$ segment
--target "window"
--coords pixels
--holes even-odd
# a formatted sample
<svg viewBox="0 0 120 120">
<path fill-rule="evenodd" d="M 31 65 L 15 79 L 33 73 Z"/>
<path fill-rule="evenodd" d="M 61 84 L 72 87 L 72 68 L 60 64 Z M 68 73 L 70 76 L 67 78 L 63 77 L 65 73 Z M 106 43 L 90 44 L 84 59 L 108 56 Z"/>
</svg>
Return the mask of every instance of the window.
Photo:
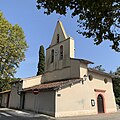
<svg viewBox="0 0 120 120">
<path fill-rule="evenodd" d="M 93 76 L 91 74 L 88 76 L 90 81 L 94 80 L 93 79 Z"/>
<path fill-rule="evenodd" d="M 59 43 L 59 34 L 57 34 L 57 43 Z"/>
<path fill-rule="evenodd" d="M 55 62 L 54 61 L 54 49 L 52 49 L 51 54 L 51 63 Z"/>
<path fill-rule="evenodd" d="M 104 80 L 104 81 L 106 85 L 108 81 L 106 77 Z"/>
<path fill-rule="evenodd" d="M 61 44 L 60 49 L 60 60 L 63 59 L 63 46 Z"/>
</svg>

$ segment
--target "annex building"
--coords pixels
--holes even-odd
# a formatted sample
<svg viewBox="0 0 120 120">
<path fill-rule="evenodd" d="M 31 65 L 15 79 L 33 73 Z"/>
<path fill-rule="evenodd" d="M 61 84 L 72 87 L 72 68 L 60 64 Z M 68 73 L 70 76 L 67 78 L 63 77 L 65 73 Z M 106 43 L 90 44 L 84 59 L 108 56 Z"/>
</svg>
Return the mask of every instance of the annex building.
<svg viewBox="0 0 120 120">
<path fill-rule="evenodd" d="M 5 101 L 5 96 L 8 92 L 8 91 L 4 93 L 5 92 L 0 93 L 2 94 L 4 99 L 1 103 L 2 106 L 7 106 L 11 108 L 31 110 L 34 111 L 51 115 L 55 117 L 75 116 L 82 115 L 87 115 L 103 113 L 108 113 L 115 112 L 117 111 L 116 106 L 112 83 L 112 77 L 110 74 L 96 70 L 92 68 L 88 68 L 89 63 L 90 64 L 94 64 L 91 61 L 82 59 L 78 59 L 74 57 L 74 39 L 67 35 L 61 22 L 59 21 L 58 21 L 55 29 L 53 37 L 51 43 L 47 49 L 46 50 L 46 56 L 45 73 L 42 75 L 23 79 L 22 80 L 11 83 L 12 85 L 11 91 L 9 91 L 9 103 L 8 100 L 7 102 L 8 98 L 7 96 Z M 33 94 L 33 90 L 38 90 L 38 94 Z"/>
</svg>

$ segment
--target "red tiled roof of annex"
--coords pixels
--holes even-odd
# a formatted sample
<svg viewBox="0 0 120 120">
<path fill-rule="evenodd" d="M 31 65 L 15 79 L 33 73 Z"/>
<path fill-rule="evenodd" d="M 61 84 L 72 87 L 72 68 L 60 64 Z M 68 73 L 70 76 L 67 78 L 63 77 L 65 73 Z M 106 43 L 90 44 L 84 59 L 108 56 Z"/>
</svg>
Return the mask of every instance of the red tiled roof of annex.
<svg viewBox="0 0 120 120">
<path fill-rule="evenodd" d="M 72 85 L 77 83 L 81 81 L 81 79 L 74 79 L 70 80 L 66 80 L 55 82 L 43 83 L 32 87 L 26 88 L 25 87 L 24 91 L 30 91 L 36 89 L 40 90 L 47 89 L 52 89 L 56 88 L 65 87 L 67 85 Z"/>
</svg>

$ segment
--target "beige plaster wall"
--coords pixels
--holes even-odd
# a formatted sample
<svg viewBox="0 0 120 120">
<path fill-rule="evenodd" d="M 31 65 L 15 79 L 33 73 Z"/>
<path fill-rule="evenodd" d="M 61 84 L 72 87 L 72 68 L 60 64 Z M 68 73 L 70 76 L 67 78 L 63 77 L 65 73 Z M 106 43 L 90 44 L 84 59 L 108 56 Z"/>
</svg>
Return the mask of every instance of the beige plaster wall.
<svg viewBox="0 0 120 120">
<path fill-rule="evenodd" d="M 87 85 L 81 85 L 83 84 L 79 83 L 75 85 L 74 85 L 71 87 L 69 87 L 65 89 L 63 89 L 57 92 L 57 94 L 61 94 L 61 95 L 59 98 L 56 94 L 56 117 L 70 116 L 74 116 L 81 115 L 91 114 L 91 112 L 94 114 L 96 114 L 96 110 L 92 107 L 91 106 L 90 104 L 91 96 L 92 95 L 88 94 L 90 90 L 88 89 L 84 89 L 86 88 L 85 86 Z"/>
<path fill-rule="evenodd" d="M 48 82 L 53 81 L 64 79 L 66 79 L 70 78 L 70 67 L 66 68 L 63 69 L 50 72 L 47 72 L 44 76 L 43 82 L 47 82 L 50 81 Z"/>
<path fill-rule="evenodd" d="M 23 79 L 23 82 L 21 83 L 15 83 L 15 86 L 13 83 L 11 90 L 10 98 L 9 102 L 9 106 L 10 108 L 14 108 L 18 109 L 21 108 L 21 103 L 22 105 L 21 101 L 22 102 L 20 98 L 20 95 L 18 95 L 18 91 L 20 91 L 25 88 L 31 87 L 36 85 L 41 84 L 41 82 L 42 76 L 40 75 L 38 76 L 37 76 L 29 78 Z"/>
<path fill-rule="evenodd" d="M 84 77 L 82 75 L 86 74 L 86 68 L 84 67 L 87 67 L 85 64 L 81 65 L 81 69 L 80 67 L 80 61 L 78 60 L 70 59 L 70 66 L 61 68 L 62 69 L 59 69 L 51 71 L 45 73 L 42 78 L 43 82 L 48 81 L 52 81 L 65 79 L 80 78 L 80 70 L 81 70 L 81 76 Z M 61 66 L 62 66 L 62 64 L 58 64 Z M 61 60 L 59 63 L 62 62 Z"/>
<path fill-rule="evenodd" d="M 105 90 L 104 94 L 103 92 L 95 92 L 96 98 L 98 94 L 102 94 L 104 98 L 105 102 L 104 100 L 105 104 L 105 108 L 106 106 L 105 112 L 107 113 L 116 111 L 116 107 L 115 98 L 114 94 L 113 89 L 112 79 L 111 78 L 104 75 L 102 75 L 92 72 L 88 72 L 88 76 L 90 73 L 93 77 L 93 80 L 91 81 L 89 81 L 91 85 L 91 87 L 90 85 L 91 89 Z M 104 81 L 105 77 L 108 81 L 106 84 Z"/>
<path fill-rule="evenodd" d="M 70 39 L 66 39 L 68 40 L 65 40 L 62 42 L 51 47 L 46 50 L 46 72 L 55 70 L 60 69 L 62 69 L 64 67 L 70 66 Z M 63 52 L 64 50 L 63 54 L 63 58 L 64 59 L 60 60 L 60 46 L 63 45 Z M 53 48 L 55 53 L 54 57 L 54 61 L 55 62 L 51 63 L 51 52 Z"/>
<path fill-rule="evenodd" d="M 110 78 L 107 78 L 109 82 L 106 85 L 104 82 L 104 77 L 106 77 L 107 76 L 103 76 L 96 74 L 92 73 L 90 73 L 94 75 L 94 79 L 91 81 L 87 79 L 88 80 L 83 83 L 85 84 L 79 83 L 77 84 L 67 88 L 59 90 L 56 94 L 56 112 L 55 116 L 57 117 L 70 116 L 85 115 L 98 114 L 97 105 L 97 96 L 100 94 L 102 94 L 104 97 L 105 113 L 111 112 L 115 112 L 116 110 L 116 108 L 114 96 L 112 87 L 112 83 Z M 91 99 L 95 100 L 95 106 L 92 106 L 91 103 Z M 97 89 L 105 91 L 106 92 L 96 92 L 93 90 Z M 88 74 L 90 74 L 89 72 Z"/>
<path fill-rule="evenodd" d="M 30 110 L 42 113 L 47 114 L 54 116 L 55 112 L 55 92 L 53 91 L 47 91 L 49 92 L 45 91 L 47 92 L 39 92 L 39 94 L 35 95 L 31 92 L 26 92 L 25 94 L 25 98 L 24 109 L 29 110 Z"/>
<path fill-rule="evenodd" d="M 63 60 L 64 61 L 55 61 L 58 62 L 59 69 L 53 69 L 53 67 L 49 68 L 51 69 L 51 71 L 47 71 L 44 75 L 44 79 L 43 80 L 42 78 L 43 82 L 50 81 L 60 80 L 64 79 L 79 78 L 83 78 L 83 76 L 88 74 L 87 68 L 87 64 L 82 62 L 80 62 L 80 60 L 73 59 L 69 59 L 67 63 L 69 63 L 69 65 L 67 66 L 63 66 L 62 62 L 67 62 Z M 55 64 L 53 63 L 52 63 L 51 66 Z"/>
<path fill-rule="evenodd" d="M 71 63 L 70 70 L 70 78 L 80 78 L 80 61 L 78 60 L 72 60 L 71 58 L 70 63 Z"/>
<path fill-rule="evenodd" d="M 88 74 L 87 68 L 87 64 L 81 62 L 80 65 L 79 69 L 80 67 L 80 78 L 83 78 L 83 76 Z"/>
<path fill-rule="evenodd" d="M 45 78 L 45 82 L 48 81 L 52 81 L 62 79 L 70 78 L 70 58 L 73 57 L 74 57 L 74 41 L 73 39 L 69 37 L 69 38 L 61 42 L 60 43 L 53 46 L 47 49 L 46 54 L 46 69 Z M 53 48 L 55 52 L 54 58 L 54 62 L 52 64 L 51 61 L 51 52 Z M 63 45 L 63 58 L 64 59 L 60 60 L 60 46 Z"/>
<path fill-rule="evenodd" d="M 74 43 L 74 39 L 70 37 L 70 58 L 74 58 L 75 56 L 75 50 Z"/>
<path fill-rule="evenodd" d="M 2 99 L 1 106 L 3 107 L 7 107 L 8 97 L 9 97 L 9 93 L 5 93 L 3 94 L 2 95 Z"/>
<path fill-rule="evenodd" d="M 22 88 L 22 84 L 20 84 L 16 83 L 14 87 L 14 85 L 12 85 L 10 96 L 9 102 L 9 106 L 10 108 L 14 108 L 19 109 L 20 107 L 20 95 L 18 95 L 18 90 L 21 90 Z"/>
<path fill-rule="evenodd" d="M 25 88 L 31 87 L 36 85 L 41 84 L 42 75 L 37 76 L 32 77 L 24 79 L 23 80 L 23 84 L 22 88 L 24 89 Z"/>
</svg>

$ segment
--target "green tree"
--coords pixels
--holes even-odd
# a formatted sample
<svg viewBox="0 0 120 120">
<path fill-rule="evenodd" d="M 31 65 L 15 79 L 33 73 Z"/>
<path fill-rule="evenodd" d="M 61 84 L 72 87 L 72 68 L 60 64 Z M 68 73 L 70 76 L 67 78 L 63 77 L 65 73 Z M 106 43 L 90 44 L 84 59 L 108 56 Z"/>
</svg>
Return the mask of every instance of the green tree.
<svg viewBox="0 0 120 120">
<path fill-rule="evenodd" d="M 114 71 L 113 75 L 117 76 L 113 78 L 113 88 L 116 100 L 116 102 L 120 107 L 120 67 L 118 67 L 116 71 L 115 73 Z"/>
<path fill-rule="evenodd" d="M 98 66 L 93 67 L 93 69 L 98 70 L 104 72 L 105 70 L 106 69 L 102 68 L 102 65 L 98 65 Z"/>
<path fill-rule="evenodd" d="M 16 70 L 19 66 L 20 62 L 22 62 L 24 60 L 25 56 L 24 52 L 26 51 L 27 47 L 28 47 L 26 42 L 25 39 L 24 33 L 22 29 L 19 25 L 15 24 L 15 25 L 10 24 L 3 16 L 3 14 L 4 13 L 0 12 L 0 91 L 3 90 L 8 89 L 9 87 L 8 83 L 12 80 L 10 79 L 13 78 L 15 73 L 16 73 Z"/>
<path fill-rule="evenodd" d="M 37 0 L 37 8 L 39 9 L 43 8 L 45 9 L 44 13 L 48 15 L 54 12 L 55 12 L 61 15 L 66 15 L 69 9 L 72 13 L 71 14 L 72 17 L 77 16 L 78 16 L 78 21 L 77 19 L 79 30 L 78 28 L 78 32 L 87 38 L 93 37 L 92 38 L 94 39 L 94 43 L 97 45 L 98 45 L 104 41 L 107 40 L 108 40 L 113 43 L 112 44 L 111 46 L 115 51 L 120 52 L 120 12 L 120 0 L 54 0 L 54 3 L 53 0 Z"/>
<path fill-rule="evenodd" d="M 44 47 L 45 46 L 41 45 L 39 51 L 39 56 L 38 69 L 37 75 L 40 75 L 44 73 L 45 69 L 45 58 L 44 51 Z"/>
</svg>

